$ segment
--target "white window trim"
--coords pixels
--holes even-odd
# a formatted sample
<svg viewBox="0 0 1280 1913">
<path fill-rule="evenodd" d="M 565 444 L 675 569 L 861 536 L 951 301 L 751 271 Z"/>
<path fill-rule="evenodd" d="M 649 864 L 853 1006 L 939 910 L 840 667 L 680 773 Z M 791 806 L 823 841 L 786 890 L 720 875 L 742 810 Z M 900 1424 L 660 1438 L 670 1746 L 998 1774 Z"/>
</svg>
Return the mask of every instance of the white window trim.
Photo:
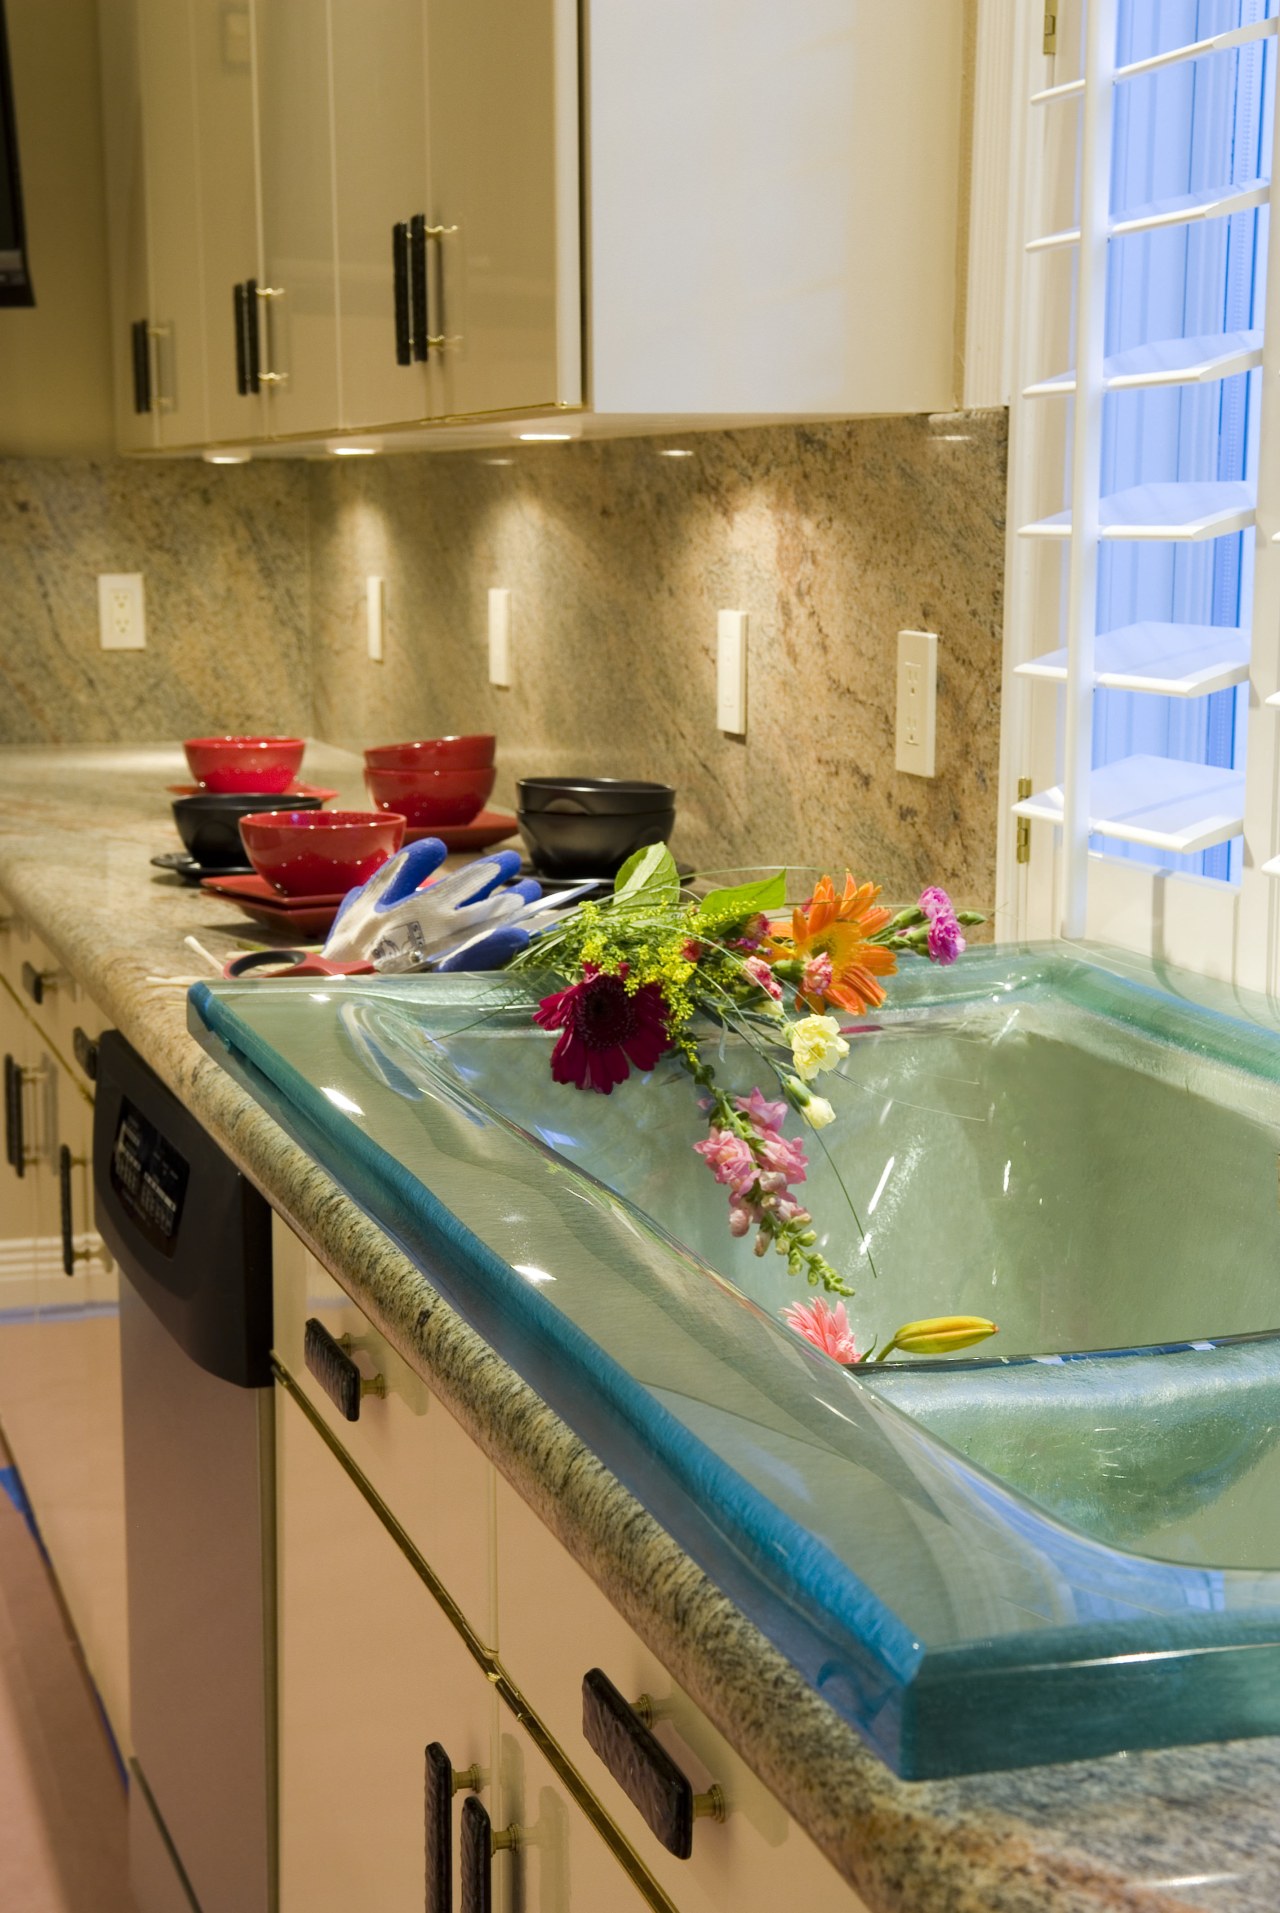
<svg viewBox="0 0 1280 1913">
<path fill-rule="evenodd" d="M 1023 398 L 1024 386 L 1058 368 L 1046 365 L 1039 300 L 1043 262 L 1023 249 L 1035 232 L 1048 133 L 1045 115 L 1073 108 L 1029 106 L 1031 93 L 1060 79 L 1039 47 L 1039 9 L 1024 8 L 1014 60 L 1010 158 L 1019 186 L 1009 249 L 1017 286 L 1013 325 L 996 932 L 1002 938 L 1100 941 L 1280 997 L 1280 877 L 1263 869 L 1280 851 L 1280 708 L 1266 700 L 1280 691 L 1280 469 L 1280 217 L 1270 221 L 1261 406 L 1252 638 L 1247 724 L 1244 869 L 1238 886 L 1177 874 L 1087 851 L 1093 615 L 1076 618 L 1067 692 L 1015 675 L 1017 666 L 1049 645 L 1034 642 L 1035 567 L 1047 562 L 1018 531 L 1035 517 L 1041 474 L 1035 464 L 1041 431 L 1032 407 L 1066 401 Z M 1110 111 L 1115 0 L 1094 0 L 1083 126 L 1082 195 L 1101 193 L 1104 222 Z M 1071 617 L 1090 591 L 1090 535 L 1096 524 L 1096 433 L 1087 429 L 1072 468 L 1074 526 L 1084 526 L 1083 550 L 1072 555 Z M 1062 782 L 1066 791 L 1065 825 L 1031 822 L 1031 861 L 1018 863 L 1015 805 L 1021 777 L 1039 790 Z M 1089 314 L 1089 275 L 1105 252 L 1096 209 L 1080 248 L 1086 322 Z M 1094 304 L 1095 326 L 1086 326 L 1085 351 L 1094 350 L 1093 395 L 1099 405 L 1101 340 Z M 1277 111 L 1272 179 L 1280 178 L 1280 116 Z"/>
</svg>

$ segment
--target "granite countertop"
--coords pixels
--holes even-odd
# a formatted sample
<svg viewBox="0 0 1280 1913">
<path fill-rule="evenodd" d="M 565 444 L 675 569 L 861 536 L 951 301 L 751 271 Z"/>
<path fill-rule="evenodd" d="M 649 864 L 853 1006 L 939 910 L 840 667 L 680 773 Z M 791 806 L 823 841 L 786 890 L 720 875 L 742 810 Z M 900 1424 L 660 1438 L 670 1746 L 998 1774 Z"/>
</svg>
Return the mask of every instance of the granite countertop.
<svg viewBox="0 0 1280 1913">
<path fill-rule="evenodd" d="M 150 855 L 176 845 L 163 787 L 187 776 L 178 748 L 0 748 L 0 889 L 108 1015 L 323 1260 L 859 1892 L 873 1913 L 1162 1913 L 1275 1913 L 1280 1893 L 1280 1738 L 1141 1754 L 945 1782 L 905 1783 L 893 1776 L 520 1378 L 440 1299 L 420 1272 L 187 1034 L 184 988 L 151 979 L 193 976 L 199 966 L 182 940 L 191 933 L 219 957 L 258 932 L 229 905 L 149 868 Z M 361 803 L 359 761 L 346 753 L 310 746 L 305 773 Z"/>
</svg>

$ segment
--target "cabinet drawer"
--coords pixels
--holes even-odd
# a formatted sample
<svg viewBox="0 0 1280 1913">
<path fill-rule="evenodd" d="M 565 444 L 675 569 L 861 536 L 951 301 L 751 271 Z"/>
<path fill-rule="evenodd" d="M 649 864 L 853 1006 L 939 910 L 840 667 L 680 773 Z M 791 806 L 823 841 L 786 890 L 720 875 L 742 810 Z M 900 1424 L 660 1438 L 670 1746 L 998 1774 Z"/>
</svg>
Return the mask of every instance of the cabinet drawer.
<svg viewBox="0 0 1280 1913">
<path fill-rule="evenodd" d="M 864 1902 L 834 1869 L 523 1501 L 499 1478 L 496 1485 L 499 1617 L 502 1662 L 656 1878 L 685 1913 L 773 1913 L 787 1905 L 820 1907 L 833 1913 L 866 1913 Z M 698 1793 L 718 1785 L 725 1799 L 725 1818 L 695 1820 L 691 1858 L 682 1861 L 667 1851 L 583 1735 L 582 1682 L 589 1669 L 599 1667 L 630 1702 L 645 1694 L 654 1706 L 654 1733 Z"/>
<path fill-rule="evenodd" d="M 485 1645 L 496 1647 L 496 1604 L 492 1573 L 494 1473 L 490 1464 L 440 1402 L 278 1216 L 273 1227 L 274 1285 L 274 1345 L 277 1358 L 430 1564 Z M 383 1393 L 365 1393 L 358 1402 L 358 1419 L 348 1421 L 306 1363 L 306 1323 L 317 1321 L 368 1382 L 379 1376 Z"/>
</svg>

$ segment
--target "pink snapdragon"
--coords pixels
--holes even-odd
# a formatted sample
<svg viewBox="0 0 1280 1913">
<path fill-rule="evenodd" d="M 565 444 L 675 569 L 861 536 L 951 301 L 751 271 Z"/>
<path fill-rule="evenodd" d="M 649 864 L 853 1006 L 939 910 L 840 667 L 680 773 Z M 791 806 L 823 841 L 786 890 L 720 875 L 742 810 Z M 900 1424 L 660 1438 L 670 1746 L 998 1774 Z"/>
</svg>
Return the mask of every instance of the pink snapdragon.
<svg viewBox="0 0 1280 1913">
<path fill-rule="evenodd" d="M 922 892 L 919 899 L 919 907 L 928 919 L 927 952 L 929 959 L 943 966 L 954 963 L 966 947 L 966 942 L 948 894 L 939 887 L 929 887 Z"/>
<path fill-rule="evenodd" d="M 731 1197 L 736 1198 L 751 1188 L 759 1175 L 753 1147 L 746 1138 L 727 1129 L 712 1127 L 706 1139 L 693 1145 L 695 1152 L 702 1156 L 718 1182 L 730 1189 Z"/>
<path fill-rule="evenodd" d="M 781 1100 L 770 1101 L 764 1097 L 757 1085 L 747 1098 L 738 1097 L 734 1099 L 737 1107 L 748 1120 L 754 1129 L 761 1133 L 780 1131 L 787 1114 L 787 1104 Z"/>
<path fill-rule="evenodd" d="M 811 1304 L 793 1303 L 780 1312 L 786 1323 L 806 1340 L 842 1365 L 857 1364 L 862 1358 L 857 1347 L 844 1303 L 840 1301 L 833 1307 L 819 1296 Z"/>
<path fill-rule="evenodd" d="M 775 1001 L 781 1001 L 783 994 L 783 990 L 768 963 L 761 957 L 754 955 L 747 958 L 743 965 L 744 974 L 759 988 Z"/>
</svg>

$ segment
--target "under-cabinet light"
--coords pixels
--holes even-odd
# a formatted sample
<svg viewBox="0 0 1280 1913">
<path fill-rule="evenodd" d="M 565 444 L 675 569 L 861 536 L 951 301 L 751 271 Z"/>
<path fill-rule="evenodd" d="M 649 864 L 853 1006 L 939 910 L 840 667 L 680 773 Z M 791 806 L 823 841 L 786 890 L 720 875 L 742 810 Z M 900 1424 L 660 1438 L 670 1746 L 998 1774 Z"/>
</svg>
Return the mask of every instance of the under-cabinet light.
<svg viewBox="0 0 1280 1913">
<path fill-rule="evenodd" d="M 328 448 L 332 455 L 345 457 L 377 455 L 380 448 L 375 446 L 350 444 L 335 444 Z"/>
<path fill-rule="evenodd" d="M 220 450 L 218 451 L 206 451 L 202 455 L 205 462 L 215 465 L 237 465 L 250 462 L 252 454 L 247 450 Z"/>
<path fill-rule="evenodd" d="M 679 448 L 667 448 L 661 450 L 659 455 L 668 458 L 690 458 L 694 456 L 693 450 Z"/>
<path fill-rule="evenodd" d="M 516 435 L 521 442 L 569 442 L 575 435 L 567 432 L 521 432 Z"/>
</svg>

